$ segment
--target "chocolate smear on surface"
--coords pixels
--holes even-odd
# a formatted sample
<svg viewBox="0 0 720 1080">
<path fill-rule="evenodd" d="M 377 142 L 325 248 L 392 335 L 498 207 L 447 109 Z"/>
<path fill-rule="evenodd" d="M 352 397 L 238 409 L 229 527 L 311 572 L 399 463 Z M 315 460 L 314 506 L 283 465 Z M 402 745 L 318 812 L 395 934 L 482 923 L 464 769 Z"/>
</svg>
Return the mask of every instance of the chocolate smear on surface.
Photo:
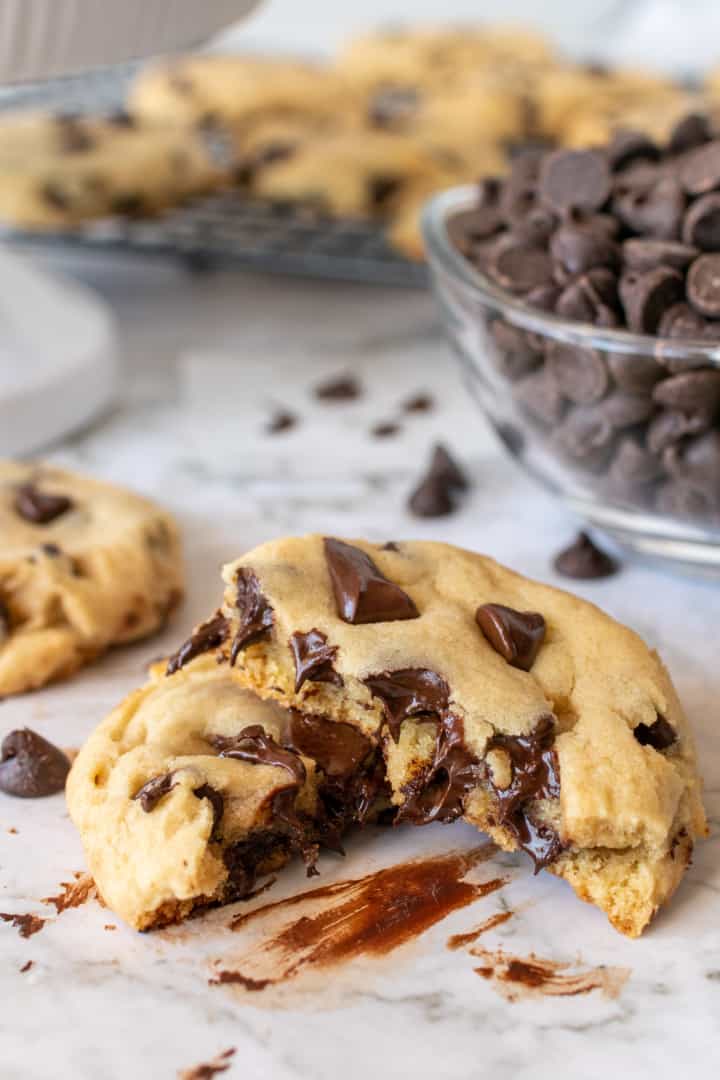
<svg viewBox="0 0 720 1080">
<path fill-rule="evenodd" d="M 17 929 L 21 937 L 28 938 L 42 930 L 45 924 L 46 920 L 42 917 L 27 913 L 21 914 L 10 914 L 0 912 L 0 920 L 10 924 Z"/>
<path fill-rule="evenodd" d="M 287 410 L 277 410 L 266 424 L 265 429 L 266 433 L 271 434 L 278 434 L 283 433 L 296 427 L 298 423 L 298 419 L 295 414 Z"/>
<path fill-rule="evenodd" d="M 596 546 L 588 534 L 584 532 L 580 532 L 572 544 L 558 554 L 554 561 L 555 570 L 564 576 L 579 580 L 593 580 L 610 576 L 619 571 L 619 564 L 611 557 Z"/>
<path fill-rule="evenodd" d="M 329 402 L 339 402 L 355 400 L 362 396 L 362 388 L 357 379 L 350 375 L 339 375 L 317 385 L 314 390 L 315 397 L 319 400 Z"/>
<path fill-rule="evenodd" d="M 650 725 L 640 723 L 633 730 L 634 738 L 643 746 L 649 746 L 658 752 L 667 749 L 677 741 L 677 732 L 664 717 L 660 716 Z"/>
<path fill-rule="evenodd" d="M 496 851 L 492 844 L 467 852 L 455 852 L 406 862 L 350 880 L 337 882 L 270 904 L 234 919 L 231 928 L 238 931 L 250 923 L 273 917 L 267 935 L 256 945 L 237 956 L 216 961 L 216 982 L 226 971 L 225 982 L 232 974 L 269 987 L 281 985 L 304 973 L 340 966 L 358 957 L 380 957 L 417 938 L 449 914 L 500 888 L 505 882 L 500 878 L 476 884 L 465 880 L 467 874 Z"/>
<path fill-rule="evenodd" d="M 217 1075 L 227 1071 L 231 1065 L 231 1060 L 236 1053 L 236 1048 L 229 1048 L 218 1055 L 210 1061 L 182 1070 L 178 1074 L 178 1080 L 210 1080 Z"/>
<path fill-rule="evenodd" d="M 476 973 L 491 982 L 494 988 L 502 997 L 511 1002 L 530 997 L 565 997 L 585 994 L 598 990 L 606 997 L 612 999 L 618 997 L 631 972 L 626 968 L 605 966 L 591 967 L 574 972 L 569 970 L 571 964 L 542 959 L 532 953 L 527 957 L 516 957 L 499 950 L 487 950 L 477 946 L 470 950 L 471 954 L 482 961 L 482 966 L 475 969 Z"/>
<path fill-rule="evenodd" d="M 226 618 L 218 611 L 211 619 L 200 625 L 184 643 L 176 653 L 171 656 L 167 664 L 166 675 L 172 675 L 186 664 L 196 657 L 223 644 L 229 634 L 229 628 Z"/>
<path fill-rule="evenodd" d="M 447 682 L 436 673 L 428 669 L 409 668 L 372 675 L 363 680 L 372 695 L 380 699 L 391 736 L 396 743 L 399 739 L 401 726 L 404 719 L 411 716 L 425 715 L 432 719 L 441 717 L 448 708 L 450 691 Z"/>
<path fill-rule="evenodd" d="M 20 486 L 17 490 L 14 505 L 16 511 L 20 517 L 33 524 L 42 525 L 49 524 L 73 508 L 74 504 L 71 498 L 64 495 L 42 492 L 32 482 Z"/>
<path fill-rule="evenodd" d="M 20 969 L 20 973 L 25 973 L 29 971 L 33 966 L 33 960 L 28 960 Z"/>
<path fill-rule="evenodd" d="M 447 948 L 454 951 L 468 946 L 472 944 L 484 933 L 498 926 L 503 924 L 513 917 L 513 911 L 507 911 L 499 912 L 491 916 L 478 926 L 470 931 L 453 935 L 447 940 Z"/>
<path fill-rule="evenodd" d="M 30 729 L 26 728 L 12 731 L 5 737 L 0 747 L 0 791 L 13 796 L 23 798 L 35 798 L 48 796 L 63 791 L 71 763 L 61 750 Z"/>
<path fill-rule="evenodd" d="M 432 411 L 435 406 L 435 399 L 430 393 L 419 392 L 405 400 L 402 407 L 406 413 L 424 413 Z"/>
<path fill-rule="evenodd" d="M 324 538 L 325 555 L 334 595 L 338 614 L 343 621 L 354 625 L 419 618 L 420 614 L 411 598 L 400 587 L 386 578 L 367 554 L 359 548 L 333 538 Z"/>
<path fill-rule="evenodd" d="M 337 646 L 328 645 L 326 635 L 316 629 L 312 629 L 306 632 L 296 632 L 290 636 L 289 643 L 295 665 L 296 676 L 294 689 L 297 694 L 306 681 L 327 683 L 337 686 L 343 686 L 343 679 L 334 668 L 333 663 L 337 655 Z"/>
<path fill-rule="evenodd" d="M 401 427 L 397 422 L 391 421 L 382 421 L 373 426 L 371 430 L 371 435 L 376 438 L 386 438 L 393 437 L 401 432 Z"/>
<path fill-rule="evenodd" d="M 97 899 L 98 894 L 96 885 L 91 875 L 83 872 L 74 872 L 75 881 L 60 883 L 61 892 L 57 895 L 44 898 L 42 903 L 54 905 L 58 915 L 69 909 L 78 907 L 92 899 Z"/>
<path fill-rule="evenodd" d="M 534 800 L 558 798 L 560 791 L 559 765 L 554 747 L 555 731 L 553 717 L 547 716 L 540 720 L 534 730 L 527 735 L 494 734 L 488 742 L 486 752 L 497 749 L 504 751 L 511 760 L 511 783 L 505 788 L 498 788 L 489 777 L 499 810 L 499 823 L 514 834 L 519 844 L 533 859 L 536 873 L 558 857 L 562 849 L 559 837 L 549 825 L 534 820 L 525 810 L 525 804 Z"/>
<path fill-rule="evenodd" d="M 231 648 L 230 662 L 233 666 L 240 652 L 249 645 L 268 636 L 273 626 L 274 616 L 272 608 L 261 590 L 257 577 L 252 570 L 243 567 L 238 570 L 236 576 L 236 611 L 238 626 Z"/>
<path fill-rule="evenodd" d="M 521 612 L 501 604 L 491 603 L 480 606 L 476 613 L 476 621 L 484 636 L 494 649 L 512 666 L 529 671 L 535 660 L 545 637 L 546 624 L 542 614 L 531 612 Z"/>
</svg>

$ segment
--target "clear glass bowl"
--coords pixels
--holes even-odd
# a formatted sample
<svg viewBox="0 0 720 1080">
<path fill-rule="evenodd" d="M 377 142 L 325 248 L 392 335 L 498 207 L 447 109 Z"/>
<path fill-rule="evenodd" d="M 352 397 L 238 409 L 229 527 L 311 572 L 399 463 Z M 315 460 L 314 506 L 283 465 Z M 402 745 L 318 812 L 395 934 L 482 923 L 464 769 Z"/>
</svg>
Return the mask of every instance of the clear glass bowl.
<svg viewBox="0 0 720 1080">
<path fill-rule="evenodd" d="M 510 453 L 534 476 L 592 525 L 644 557 L 658 559 L 720 577 L 720 399 L 720 345 L 658 338 L 572 322 L 532 308 L 495 285 L 460 254 L 449 237 L 447 223 L 454 215 L 474 207 L 477 195 L 473 186 L 443 191 L 424 208 L 423 232 L 432 281 L 450 339 L 460 357 L 469 389 Z"/>
</svg>

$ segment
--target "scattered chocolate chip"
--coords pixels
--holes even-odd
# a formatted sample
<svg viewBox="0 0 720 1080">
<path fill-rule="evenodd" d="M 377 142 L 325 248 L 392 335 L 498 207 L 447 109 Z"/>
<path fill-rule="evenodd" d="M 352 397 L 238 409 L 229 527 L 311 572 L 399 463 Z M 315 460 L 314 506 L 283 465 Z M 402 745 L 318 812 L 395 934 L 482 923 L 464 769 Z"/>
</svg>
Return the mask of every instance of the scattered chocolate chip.
<svg viewBox="0 0 720 1080">
<path fill-rule="evenodd" d="M 400 433 L 402 427 L 396 422 L 388 421 L 376 424 L 371 430 L 371 434 L 376 438 L 385 438 L 392 437 Z"/>
<path fill-rule="evenodd" d="M 691 265 L 688 271 L 686 287 L 688 299 L 697 312 L 706 316 L 716 318 L 720 317 L 720 253 L 700 255 Z"/>
<path fill-rule="evenodd" d="M 275 412 L 265 426 L 266 433 L 271 434 L 276 434 L 283 433 L 296 427 L 298 423 L 298 418 L 295 414 L 287 410 L 280 409 Z"/>
<path fill-rule="evenodd" d="M 350 375 L 341 375 L 330 379 L 316 386 L 313 393 L 317 399 L 330 402 L 338 402 L 356 400 L 362 395 L 362 389 L 357 379 Z"/>
<path fill-rule="evenodd" d="M 435 444 L 429 467 L 418 485 L 411 494 L 408 501 L 408 507 L 413 514 L 422 517 L 433 517 L 444 516 L 454 511 L 455 507 L 454 495 L 458 492 L 466 490 L 468 486 L 467 478 L 461 468 L 442 444 Z"/>
<path fill-rule="evenodd" d="M 396 743 L 399 739 L 401 726 L 404 719 L 411 716 L 426 715 L 432 717 L 442 713 L 447 709 L 449 702 L 449 688 L 445 680 L 435 672 L 427 669 L 409 668 L 371 675 L 363 680 L 372 695 L 380 699 L 391 736 Z"/>
<path fill-rule="evenodd" d="M 586 533 L 580 532 L 573 543 L 556 557 L 554 564 L 556 571 L 564 576 L 580 580 L 592 580 L 610 576 L 618 571 L 619 567 L 616 561 L 596 546 Z"/>
<path fill-rule="evenodd" d="M 324 542 L 325 555 L 338 613 L 341 619 L 354 625 L 419 618 L 420 614 L 413 601 L 400 587 L 386 578 L 367 554 L 357 547 L 332 538 L 326 538 Z"/>
<path fill-rule="evenodd" d="M 656 720 L 650 725 L 640 722 L 633 730 L 633 735 L 642 746 L 649 746 L 658 751 L 662 751 L 668 748 L 677 741 L 677 733 L 664 717 L 658 716 Z"/>
<path fill-rule="evenodd" d="M 183 644 L 177 652 L 170 657 L 165 674 L 172 675 L 186 664 L 196 657 L 223 644 L 229 634 L 229 628 L 226 618 L 218 611 L 212 618 L 198 627 L 191 636 Z"/>
<path fill-rule="evenodd" d="M 149 813 L 153 811 L 162 798 L 172 790 L 176 783 L 174 770 L 170 772 L 153 777 L 142 786 L 132 797 L 133 801 L 138 801 L 143 811 Z"/>
<path fill-rule="evenodd" d="M 328 683 L 337 686 L 343 686 L 342 678 L 333 666 L 338 651 L 337 646 L 327 645 L 327 636 L 316 628 L 306 632 L 295 632 L 289 639 L 290 648 L 293 655 L 296 670 L 295 693 L 298 693 L 305 681 Z"/>
<path fill-rule="evenodd" d="M 494 649 L 512 666 L 529 672 L 536 658 L 544 639 L 546 626 L 544 617 L 540 613 L 518 611 L 502 604 L 490 603 L 478 607 L 476 614 L 476 621 L 484 636 Z"/>
<path fill-rule="evenodd" d="M 274 622 L 274 614 L 272 608 L 263 594 L 257 577 L 252 570 L 242 567 L 236 573 L 236 612 L 238 627 L 232 643 L 230 655 L 230 665 L 234 665 L 240 652 L 249 645 L 269 635 Z"/>
<path fill-rule="evenodd" d="M 411 413 L 426 413 L 432 411 L 435 406 L 435 400 L 431 394 L 420 392 L 406 399 L 402 407 L 404 412 Z"/>
<path fill-rule="evenodd" d="M 0 790 L 10 795 L 22 798 L 37 798 L 55 794 L 63 790 L 70 767 L 70 761 L 61 750 L 30 729 L 25 728 L 12 731 L 5 737 L 0 748 Z"/>
<path fill-rule="evenodd" d="M 612 187 L 607 155 L 595 150 L 558 150 L 544 157 L 540 172 L 540 192 L 544 201 L 556 210 L 561 211 L 575 207 L 590 211 L 598 209 L 607 201 Z"/>
<path fill-rule="evenodd" d="M 40 491 L 32 482 L 22 485 L 17 489 L 14 506 L 17 513 L 25 520 L 31 523 L 41 525 L 49 524 L 73 508 L 74 504 L 70 497 Z"/>
</svg>

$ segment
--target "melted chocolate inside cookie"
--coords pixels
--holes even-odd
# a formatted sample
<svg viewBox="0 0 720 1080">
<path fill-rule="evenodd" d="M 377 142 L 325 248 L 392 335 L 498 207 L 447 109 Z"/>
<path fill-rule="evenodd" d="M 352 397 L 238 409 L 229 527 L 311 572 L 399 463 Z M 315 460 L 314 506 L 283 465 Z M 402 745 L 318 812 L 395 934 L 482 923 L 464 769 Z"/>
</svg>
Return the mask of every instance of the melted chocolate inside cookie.
<svg viewBox="0 0 720 1080">
<path fill-rule="evenodd" d="M 260 588 L 259 581 L 253 571 L 247 568 L 240 568 L 236 575 L 236 610 L 238 626 L 231 648 L 230 659 L 231 666 L 235 663 L 240 652 L 249 645 L 269 635 L 274 621 L 273 610 Z"/>
</svg>

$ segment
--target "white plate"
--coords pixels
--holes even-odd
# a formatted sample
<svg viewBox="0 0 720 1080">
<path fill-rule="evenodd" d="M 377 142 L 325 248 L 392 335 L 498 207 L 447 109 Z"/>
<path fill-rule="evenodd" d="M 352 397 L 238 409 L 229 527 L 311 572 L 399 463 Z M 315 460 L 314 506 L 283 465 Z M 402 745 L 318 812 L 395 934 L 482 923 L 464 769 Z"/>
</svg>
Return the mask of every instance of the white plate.
<svg viewBox="0 0 720 1080">
<path fill-rule="evenodd" d="M 78 284 L 40 272 L 18 256 L 0 252 L 0 456 L 22 455 L 42 447 L 83 424 L 108 405 L 115 385 L 115 332 L 112 316 L 104 304 L 88 290 Z"/>
<path fill-rule="evenodd" d="M 257 0 L 109 0 L 0 0 L 0 84 L 32 80 L 42 80 L 97 67 L 198 45 L 215 33 L 247 14 L 256 5 Z"/>
</svg>

